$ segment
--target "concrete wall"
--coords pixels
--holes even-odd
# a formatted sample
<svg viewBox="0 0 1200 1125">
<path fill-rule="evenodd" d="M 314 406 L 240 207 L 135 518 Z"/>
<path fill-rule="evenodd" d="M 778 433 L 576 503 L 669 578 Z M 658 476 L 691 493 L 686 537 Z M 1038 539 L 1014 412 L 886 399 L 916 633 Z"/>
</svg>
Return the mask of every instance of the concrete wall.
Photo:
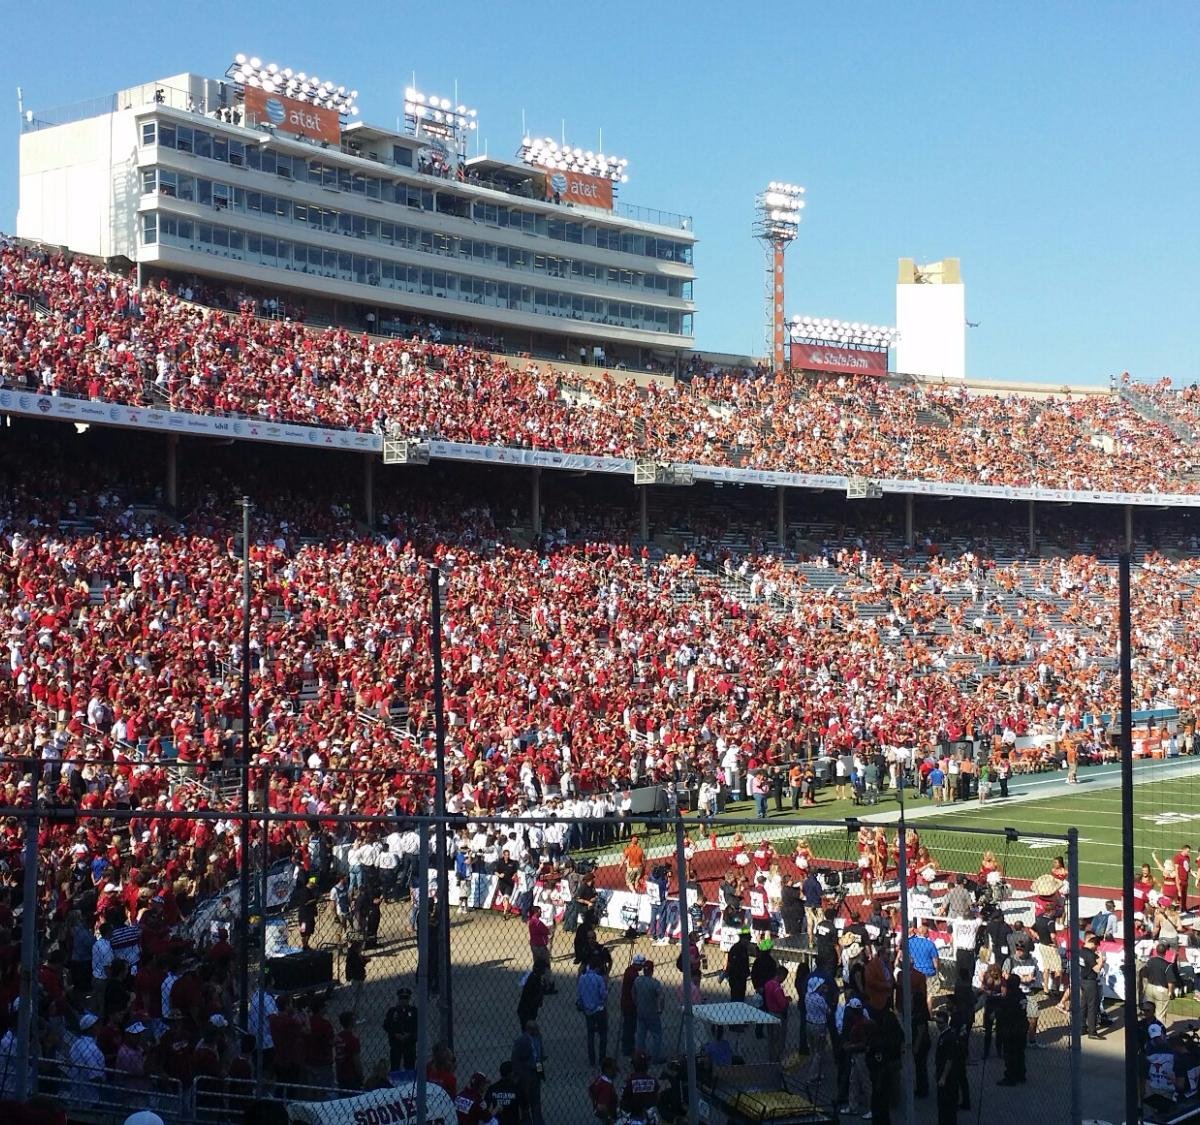
<svg viewBox="0 0 1200 1125">
<path fill-rule="evenodd" d="M 137 173 L 137 132 L 132 110 L 120 111 L 22 134 L 20 141 L 19 203 L 17 222 L 17 237 L 70 247 L 74 251 L 105 258 L 121 254 L 132 259 L 136 254 L 136 209 L 140 190 Z"/>
</svg>

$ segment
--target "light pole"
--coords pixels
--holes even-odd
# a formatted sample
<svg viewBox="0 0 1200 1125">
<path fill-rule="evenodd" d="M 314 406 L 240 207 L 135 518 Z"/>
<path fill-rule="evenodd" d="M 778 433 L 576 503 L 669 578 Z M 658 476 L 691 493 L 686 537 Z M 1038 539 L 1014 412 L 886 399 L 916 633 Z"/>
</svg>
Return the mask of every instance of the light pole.
<svg viewBox="0 0 1200 1125">
<path fill-rule="evenodd" d="M 239 887 L 242 926 L 240 960 L 240 997 L 239 1016 L 243 1028 L 248 1025 L 249 954 L 250 854 L 250 771 L 251 767 L 250 726 L 250 639 L 251 617 L 250 524 L 251 503 L 248 496 L 242 496 L 240 503 L 242 511 L 242 579 L 241 708 L 241 831 L 240 835 L 241 855 Z M 265 909 L 265 903 L 260 903 L 260 910 Z"/>
<path fill-rule="evenodd" d="M 447 830 L 444 698 L 441 605 L 441 572 L 438 566 L 430 566 L 431 623 L 431 645 L 434 681 L 435 732 L 435 814 L 438 819 L 436 828 L 439 934 L 437 955 L 439 959 L 439 1006 L 441 1011 L 442 1037 L 449 1047 L 453 1047 L 453 1014 L 450 947 L 450 917 L 448 893 Z"/>
<path fill-rule="evenodd" d="M 766 190 L 756 195 L 754 236 L 763 241 L 768 254 L 766 301 L 769 354 L 772 370 L 777 373 L 785 369 L 785 253 L 788 245 L 797 237 L 805 203 L 803 186 L 772 180 Z"/>
</svg>

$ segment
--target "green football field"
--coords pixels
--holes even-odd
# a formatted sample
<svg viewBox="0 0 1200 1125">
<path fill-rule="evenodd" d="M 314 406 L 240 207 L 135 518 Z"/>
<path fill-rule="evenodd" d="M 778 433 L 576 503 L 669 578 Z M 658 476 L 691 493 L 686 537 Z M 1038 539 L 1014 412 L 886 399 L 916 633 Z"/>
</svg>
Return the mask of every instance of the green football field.
<svg viewBox="0 0 1200 1125">
<path fill-rule="evenodd" d="M 1082 767 L 1079 785 L 1065 785 L 1065 774 L 1047 773 L 1014 778 L 1009 787 L 1012 799 L 934 807 L 925 799 L 909 797 L 910 822 L 943 870 L 975 873 L 985 850 L 991 850 L 1012 879 L 1031 879 L 1049 870 L 1056 856 L 1065 853 L 1065 843 L 1045 837 L 1065 834 L 1071 826 L 1079 830 L 1082 886 L 1121 891 L 1122 863 L 1119 766 Z M 1191 844 L 1193 857 L 1200 856 L 1200 760 L 1190 758 L 1164 762 L 1136 762 L 1134 769 L 1135 858 L 1137 864 L 1172 857 L 1185 842 Z M 817 807 L 801 814 L 840 826 L 848 816 L 871 822 L 876 814 L 891 814 L 885 823 L 890 837 L 894 834 L 897 805 L 893 794 L 885 794 L 877 807 L 858 807 L 827 794 Z M 846 833 L 809 825 L 794 834 L 807 836 L 814 853 L 821 858 L 853 860 L 856 853 Z M 1010 844 L 1001 836 L 940 831 L 942 825 L 960 828 L 1017 829 L 1021 838 Z M 772 812 L 763 827 L 783 828 L 788 814 Z M 791 852 L 791 835 L 785 840 L 776 838 L 776 847 Z M 745 816 L 751 806 L 741 803 L 731 813 Z M 1194 881 L 1189 890 L 1189 901 L 1200 899 Z M 753 838 L 753 828 L 746 828 L 747 838 Z"/>
<path fill-rule="evenodd" d="M 1035 775 L 1026 781 L 1015 779 L 1011 787 L 1013 793 L 1029 792 L 1028 800 L 954 806 L 954 810 L 911 820 L 943 868 L 954 870 L 975 870 L 985 848 L 994 851 L 1012 878 L 1031 878 L 1049 869 L 1056 855 L 1065 851 L 1057 841 L 1039 838 L 1039 834 L 1064 834 L 1070 826 L 1079 830 L 1082 885 L 1120 890 L 1122 874 L 1121 791 L 1117 786 L 1114 766 L 1080 770 L 1080 784 L 1068 786 L 1054 775 Z M 1153 862 L 1152 852 L 1162 860 L 1174 855 L 1185 842 L 1191 844 L 1194 857 L 1200 848 L 1200 773 L 1190 761 L 1136 764 L 1134 774 L 1134 823 L 1135 863 Z M 940 825 L 997 829 L 1013 827 L 1021 834 L 1021 839 L 1010 844 L 996 838 L 937 831 Z M 1198 896 L 1193 884 L 1188 897 L 1194 901 Z"/>
</svg>

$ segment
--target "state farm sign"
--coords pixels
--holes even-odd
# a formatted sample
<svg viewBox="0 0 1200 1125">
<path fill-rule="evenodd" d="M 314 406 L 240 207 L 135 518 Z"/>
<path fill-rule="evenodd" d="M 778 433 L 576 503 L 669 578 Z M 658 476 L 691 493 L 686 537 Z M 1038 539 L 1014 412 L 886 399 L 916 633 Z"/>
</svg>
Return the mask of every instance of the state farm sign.
<svg viewBox="0 0 1200 1125">
<path fill-rule="evenodd" d="M 244 101 L 247 117 L 260 123 L 270 123 L 283 132 L 305 136 L 312 139 L 337 144 L 340 140 L 340 120 L 337 111 L 320 107 L 275 93 L 268 93 L 261 88 L 246 86 L 244 93 Z"/>
<path fill-rule="evenodd" d="M 836 345 L 792 342 L 791 347 L 791 365 L 793 369 L 856 374 L 883 375 L 888 371 L 888 352 Z"/>
<path fill-rule="evenodd" d="M 606 209 L 611 211 L 613 207 L 613 186 L 610 180 L 577 172 L 554 169 L 546 169 L 546 200 L 568 203 L 574 203 Z"/>
</svg>

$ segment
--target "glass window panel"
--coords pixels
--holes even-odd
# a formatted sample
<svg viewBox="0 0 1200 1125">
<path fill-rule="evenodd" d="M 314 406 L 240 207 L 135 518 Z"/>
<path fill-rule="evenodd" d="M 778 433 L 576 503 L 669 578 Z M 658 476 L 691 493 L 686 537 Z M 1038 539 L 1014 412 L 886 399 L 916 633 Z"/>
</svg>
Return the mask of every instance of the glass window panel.
<svg viewBox="0 0 1200 1125">
<path fill-rule="evenodd" d="M 212 155 L 212 135 L 203 130 L 198 129 L 194 131 L 194 153 L 199 157 L 210 158 Z"/>
<path fill-rule="evenodd" d="M 143 145 L 152 145 L 156 143 L 156 123 L 152 121 L 142 122 L 142 131 L 141 133 Z"/>
</svg>

